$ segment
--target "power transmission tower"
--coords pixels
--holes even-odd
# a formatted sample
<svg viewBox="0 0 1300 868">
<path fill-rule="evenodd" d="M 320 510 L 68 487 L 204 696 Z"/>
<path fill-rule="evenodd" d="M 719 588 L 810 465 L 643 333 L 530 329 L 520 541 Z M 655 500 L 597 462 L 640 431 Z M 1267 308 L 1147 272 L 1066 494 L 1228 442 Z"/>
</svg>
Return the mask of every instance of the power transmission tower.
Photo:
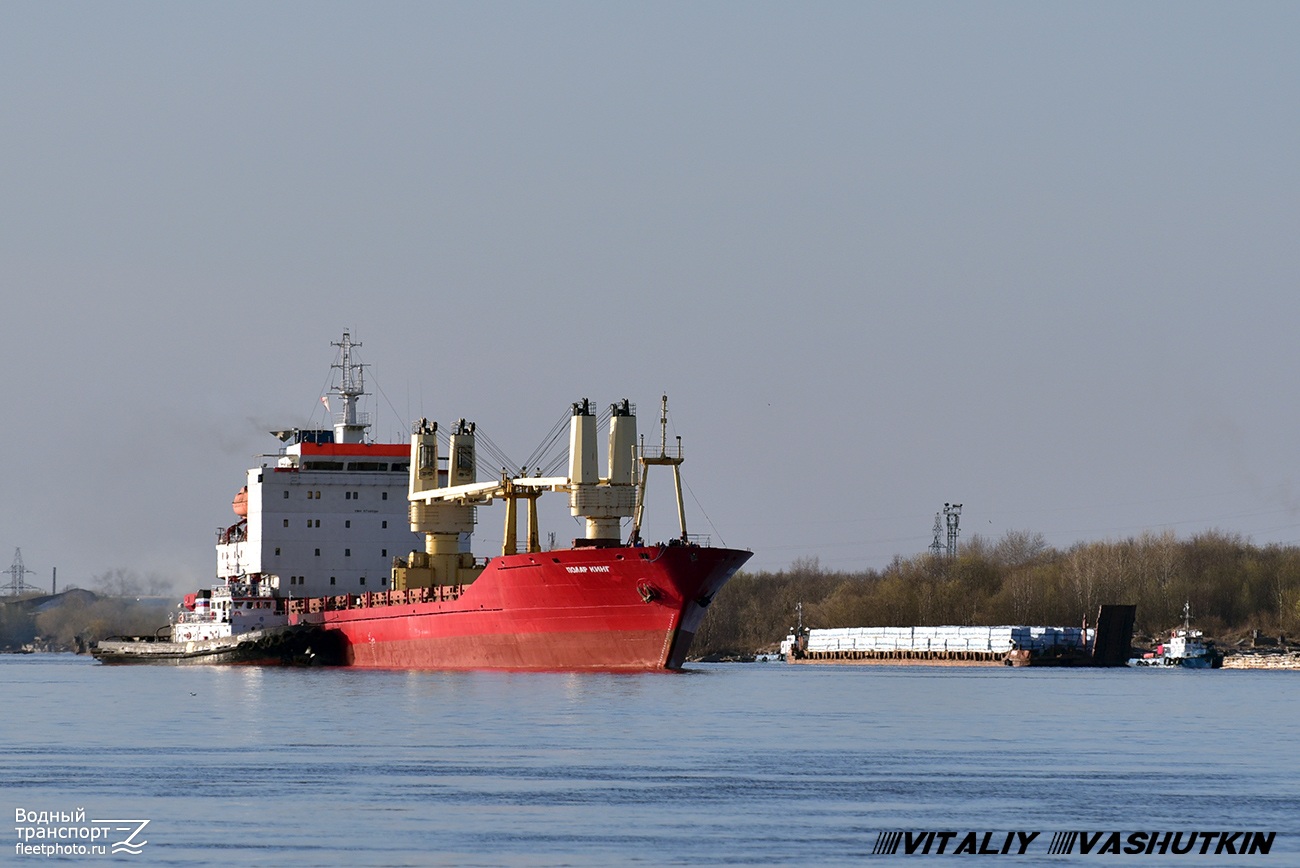
<svg viewBox="0 0 1300 868">
<path fill-rule="evenodd" d="M 940 513 L 936 512 L 934 520 L 933 531 L 933 541 L 929 548 L 932 556 L 938 557 L 943 553 L 944 549 L 942 541 L 943 528 Z"/>
<path fill-rule="evenodd" d="M 30 573 L 34 575 L 34 571 L 25 568 L 22 560 L 20 548 L 16 548 L 13 563 L 6 572 L 10 577 L 9 583 L 0 587 L 0 593 L 10 596 L 17 596 L 27 593 L 43 593 L 43 589 L 25 583 L 25 575 Z"/>
</svg>

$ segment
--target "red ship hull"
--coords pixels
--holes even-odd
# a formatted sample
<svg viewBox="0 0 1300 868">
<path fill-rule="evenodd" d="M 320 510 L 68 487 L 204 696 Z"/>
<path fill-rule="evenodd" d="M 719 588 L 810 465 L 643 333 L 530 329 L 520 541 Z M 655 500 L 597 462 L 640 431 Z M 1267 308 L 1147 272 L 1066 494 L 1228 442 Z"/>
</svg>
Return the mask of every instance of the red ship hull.
<svg viewBox="0 0 1300 868">
<path fill-rule="evenodd" d="M 583 669 L 622 670 L 680 669 L 707 607 L 719 589 L 751 557 L 751 552 L 686 545 L 663 546 L 588 548 L 504 556 L 492 559 L 482 574 L 455 599 L 396 605 L 360 605 L 295 615 L 296 622 L 321 624 L 340 642 L 343 664 L 371 668 L 560 670 Z"/>
</svg>

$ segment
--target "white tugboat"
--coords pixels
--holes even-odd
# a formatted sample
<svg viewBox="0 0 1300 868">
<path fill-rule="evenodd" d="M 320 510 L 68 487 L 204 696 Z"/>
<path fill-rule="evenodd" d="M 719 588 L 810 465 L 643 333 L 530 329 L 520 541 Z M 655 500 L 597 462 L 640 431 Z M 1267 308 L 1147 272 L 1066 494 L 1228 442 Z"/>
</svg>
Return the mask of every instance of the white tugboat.
<svg viewBox="0 0 1300 868">
<path fill-rule="evenodd" d="M 1186 601 L 1183 608 L 1184 624 L 1172 630 L 1168 639 L 1153 652 L 1129 660 L 1127 665 L 1137 667 L 1178 667 L 1198 669 L 1220 668 L 1222 661 L 1222 655 L 1205 641 L 1202 631 L 1190 627 L 1190 605 Z"/>
<path fill-rule="evenodd" d="M 274 581 L 235 582 L 187 595 L 180 612 L 169 627 L 160 628 L 159 635 L 152 637 L 116 637 L 101 641 L 91 649 L 93 656 L 104 663 L 235 663 L 258 664 L 311 663 L 323 653 L 327 643 L 319 631 L 289 626 L 285 599 L 275 596 Z"/>
</svg>

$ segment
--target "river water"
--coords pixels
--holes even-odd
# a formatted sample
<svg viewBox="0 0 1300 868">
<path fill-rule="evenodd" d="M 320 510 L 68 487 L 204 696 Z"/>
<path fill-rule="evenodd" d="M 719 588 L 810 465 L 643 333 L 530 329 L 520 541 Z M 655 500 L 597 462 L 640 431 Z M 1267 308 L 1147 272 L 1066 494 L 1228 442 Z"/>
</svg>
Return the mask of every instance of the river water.
<svg viewBox="0 0 1300 868">
<path fill-rule="evenodd" d="M 897 667 L 698 664 L 679 674 L 454 673 L 201 667 L 107 667 L 73 655 L 0 656 L 0 809 L 16 819 L 0 844 L 0 864 L 124 862 L 185 866 L 270 865 L 899 865 L 950 862 L 967 832 L 993 833 L 965 863 L 1080 865 L 1300 865 L 1300 673 Z M 1275 833 L 1269 854 L 1176 856 L 1171 853 L 1046 855 L 1053 832 L 1261 831 Z M 20 844 L 42 844 L 102 819 L 150 821 L 132 840 L 140 854 L 21 852 Z M 943 855 L 874 854 L 883 832 L 956 831 Z M 987 855 L 1012 831 L 1041 833 L 1023 855 Z"/>
</svg>

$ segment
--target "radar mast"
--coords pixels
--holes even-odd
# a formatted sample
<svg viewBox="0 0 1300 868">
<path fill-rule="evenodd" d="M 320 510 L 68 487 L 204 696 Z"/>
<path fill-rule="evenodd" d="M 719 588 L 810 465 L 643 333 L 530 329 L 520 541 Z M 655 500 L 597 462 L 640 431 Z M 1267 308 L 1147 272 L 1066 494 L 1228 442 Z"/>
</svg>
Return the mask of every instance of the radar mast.
<svg viewBox="0 0 1300 868">
<path fill-rule="evenodd" d="M 349 331 L 344 330 L 341 342 L 331 342 L 331 346 L 340 347 L 340 363 L 331 366 L 341 370 L 341 383 L 333 388 L 331 393 L 340 400 L 341 406 L 333 410 L 335 443 L 364 443 L 370 422 L 367 414 L 357 411 L 358 399 L 364 395 L 364 364 L 353 362 L 352 353 L 353 348 L 359 348 L 363 344 L 351 340 Z"/>
</svg>

